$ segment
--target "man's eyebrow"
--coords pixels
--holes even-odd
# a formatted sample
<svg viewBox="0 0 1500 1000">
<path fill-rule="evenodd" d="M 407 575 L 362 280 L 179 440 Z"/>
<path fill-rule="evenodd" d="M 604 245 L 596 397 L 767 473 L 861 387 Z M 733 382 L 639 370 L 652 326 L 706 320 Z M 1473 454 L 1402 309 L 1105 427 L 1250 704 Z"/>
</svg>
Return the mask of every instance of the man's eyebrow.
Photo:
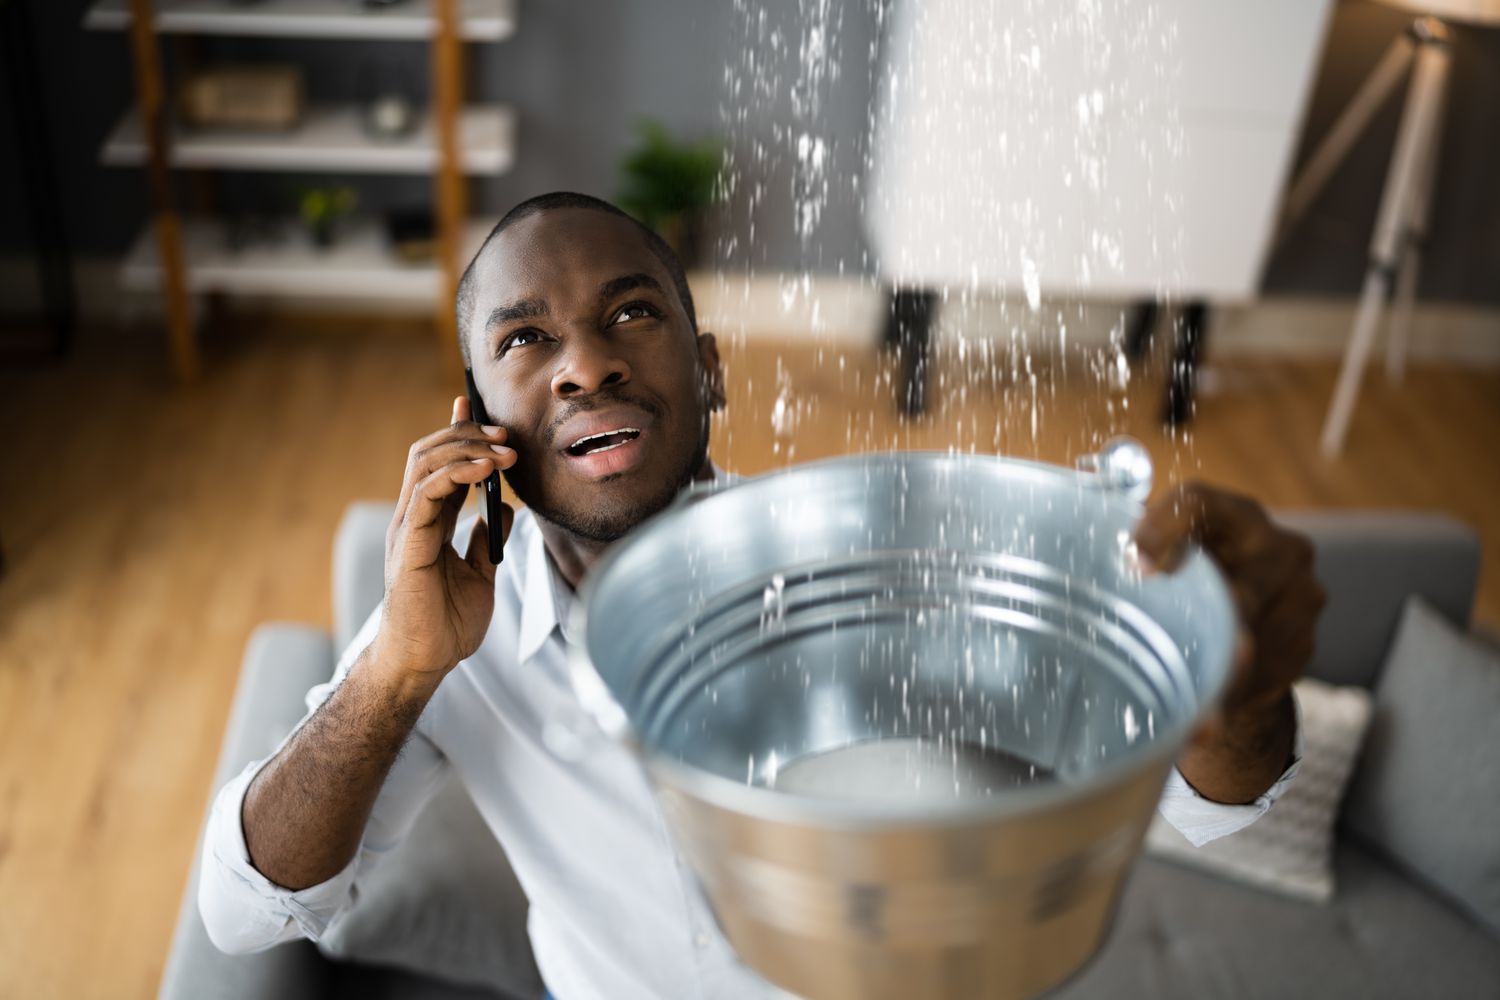
<svg viewBox="0 0 1500 1000">
<path fill-rule="evenodd" d="M 549 311 L 547 303 L 540 299 L 533 298 L 521 300 L 497 307 L 490 313 L 484 329 L 489 330 L 508 322 L 548 315 Z"/>
<path fill-rule="evenodd" d="M 638 272 L 617 277 L 601 284 L 598 295 L 601 302 L 608 300 L 628 291 L 641 288 L 650 289 L 662 295 L 666 295 L 665 290 L 659 281 L 648 273 Z"/>
</svg>

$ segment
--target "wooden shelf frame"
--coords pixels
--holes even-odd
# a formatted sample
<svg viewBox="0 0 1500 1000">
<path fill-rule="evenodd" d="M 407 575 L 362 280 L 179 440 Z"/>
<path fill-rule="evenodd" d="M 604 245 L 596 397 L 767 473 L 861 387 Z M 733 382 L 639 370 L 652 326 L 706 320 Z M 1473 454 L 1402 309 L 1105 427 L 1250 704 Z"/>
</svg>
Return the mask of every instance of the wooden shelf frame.
<svg viewBox="0 0 1500 1000">
<path fill-rule="evenodd" d="M 437 237 L 435 323 L 445 360 L 455 369 L 459 362 L 454 302 L 465 250 L 474 233 L 468 220 L 465 172 L 498 173 L 508 169 L 514 154 L 514 114 L 501 105 L 464 109 L 463 41 L 483 0 L 426 0 L 426 20 L 397 37 L 430 39 L 432 92 L 428 134 L 403 148 L 401 143 L 377 146 L 369 139 L 351 139 L 350 116 L 338 117 L 343 143 L 312 142 L 278 147 L 273 133 L 262 141 L 213 146 L 201 135 L 176 135 L 170 125 L 158 33 L 232 33 L 292 36 L 287 20 L 320 30 L 299 37 L 373 37 L 349 32 L 367 28 L 385 14 L 339 13 L 337 23 L 315 19 L 331 9 L 327 0 L 274 0 L 236 12 L 244 18 L 232 22 L 228 0 L 128 0 L 127 18 L 118 18 L 127 0 L 99 0 L 86 19 L 97 27 L 119 26 L 129 31 L 139 106 L 133 120 L 122 124 L 105 148 L 105 161 L 144 163 L 152 191 L 153 223 L 146 238 L 155 246 L 154 265 L 146 266 L 141 244 L 133 250 L 121 275 L 127 283 L 148 273 L 158 278 L 165 300 L 172 366 L 182 382 L 196 379 L 200 365 L 189 296 L 197 291 L 245 290 L 261 282 L 268 290 L 279 275 L 287 288 L 306 285 L 297 271 L 317 270 L 318 261 L 288 235 L 286 268 L 262 254 L 238 260 L 209 252 L 214 240 L 197 224 L 187 233 L 173 194 L 171 170 L 174 166 L 224 167 L 234 169 L 290 169 L 359 170 L 353 155 L 368 156 L 366 170 L 385 172 L 433 172 Z M 395 287 L 420 287 L 420 282 L 367 232 L 343 257 L 332 253 L 322 261 L 324 278 L 364 295 L 385 275 Z M 475 150 L 466 149 L 467 132 L 481 125 L 499 137 Z M 514 0 L 488 0 L 509 18 L 501 38 L 514 30 Z M 196 268 L 210 268 L 193 277 L 187 260 Z"/>
</svg>

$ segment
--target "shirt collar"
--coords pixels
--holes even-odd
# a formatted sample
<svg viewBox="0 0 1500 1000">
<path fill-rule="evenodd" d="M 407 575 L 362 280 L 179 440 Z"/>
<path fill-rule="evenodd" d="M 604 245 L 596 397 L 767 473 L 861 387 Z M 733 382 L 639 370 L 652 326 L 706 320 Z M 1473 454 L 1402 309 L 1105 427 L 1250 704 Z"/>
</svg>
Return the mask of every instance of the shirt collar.
<svg viewBox="0 0 1500 1000">
<path fill-rule="evenodd" d="M 574 594 L 547 552 L 539 527 L 531 532 L 524 557 L 524 579 L 520 625 L 517 652 L 519 662 L 526 662 L 540 650 L 555 629 L 560 628 L 566 634 L 566 617 L 570 612 Z M 733 482 L 740 478 L 711 465 L 714 484 L 722 486 Z"/>
</svg>

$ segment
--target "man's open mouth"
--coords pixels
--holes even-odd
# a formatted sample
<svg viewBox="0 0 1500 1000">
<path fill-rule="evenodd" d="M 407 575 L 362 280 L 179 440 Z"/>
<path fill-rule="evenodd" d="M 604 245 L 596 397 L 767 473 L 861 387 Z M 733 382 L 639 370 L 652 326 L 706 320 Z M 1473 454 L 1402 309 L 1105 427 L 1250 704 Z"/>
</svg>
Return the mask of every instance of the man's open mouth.
<svg viewBox="0 0 1500 1000">
<path fill-rule="evenodd" d="M 612 450 L 638 438 L 642 432 L 639 428 L 626 427 L 582 437 L 564 449 L 571 456 L 578 457 Z"/>
</svg>

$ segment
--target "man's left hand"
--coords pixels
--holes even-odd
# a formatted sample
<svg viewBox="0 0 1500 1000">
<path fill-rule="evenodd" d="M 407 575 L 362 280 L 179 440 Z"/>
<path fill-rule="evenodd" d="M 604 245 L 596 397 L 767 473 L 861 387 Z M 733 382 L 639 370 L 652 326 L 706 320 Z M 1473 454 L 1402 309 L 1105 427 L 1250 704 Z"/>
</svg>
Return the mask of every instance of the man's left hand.
<svg viewBox="0 0 1500 1000">
<path fill-rule="evenodd" d="M 1305 537 L 1277 526 L 1256 501 L 1198 483 L 1188 483 L 1150 503 L 1134 537 L 1145 569 L 1170 572 L 1182 561 L 1188 542 L 1196 542 L 1215 560 L 1225 575 L 1238 609 L 1240 625 L 1231 677 L 1220 703 L 1189 740 L 1177 763 L 1184 777 L 1204 797 L 1226 803 L 1252 803 L 1281 776 L 1290 762 L 1296 726 L 1291 687 L 1312 658 L 1316 620 L 1327 598 L 1312 572 L 1313 548 Z"/>
</svg>

